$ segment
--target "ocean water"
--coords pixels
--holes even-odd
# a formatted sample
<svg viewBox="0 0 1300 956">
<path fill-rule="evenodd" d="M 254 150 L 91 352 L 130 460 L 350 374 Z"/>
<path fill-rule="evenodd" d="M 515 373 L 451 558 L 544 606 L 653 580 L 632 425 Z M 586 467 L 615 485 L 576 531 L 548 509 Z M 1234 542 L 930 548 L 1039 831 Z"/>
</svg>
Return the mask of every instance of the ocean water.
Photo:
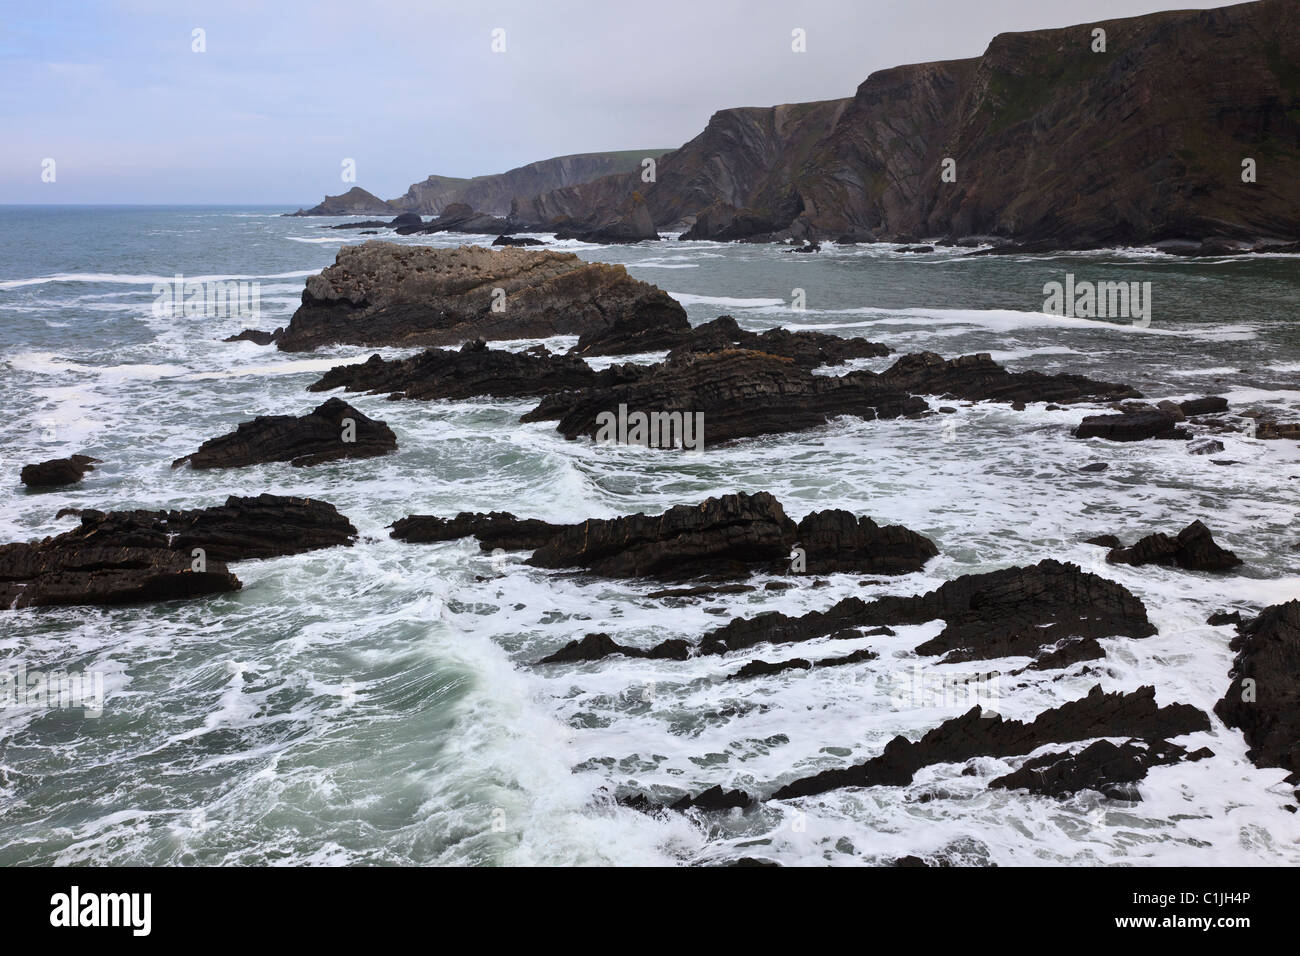
<svg viewBox="0 0 1300 956">
<path fill-rule="evenodd" d="M 307 277 L 329 264 L 342 244 L 369 239 L 266 208 L 1 207 L 0 218 L 1 541 L 32 540 L 73 527 L 60 508 L 202 507 L 260 491 L 317 497 L 335 504 L 362 532 L 355 547 L 234 565 L 244 590 L 214 599 L 133 607 L 0 611 L 0 669 L 87 669 L 105 677 L 103 716 L 20 707 L 0 708 L 0 864 L 710 864 L 754 856 L 792 865 L 873 865 L 910 853 L 981 865 L 1300 864 L 1300 821 L 1282 771 L 1251 766 L 1240 734 L 1219 724 L 1180 742 L 1214 750 L 1214 759 L 1151 770 L 1137 804 L 1086 793 L 1062 800 L 986 788 L 1020 759 L 924 768 L 910 787 L 838 791 L 801 801 L 769 802 L 748 813 L 651 816 L 614 805 L 613 795 L 643 791 L 668 798 L 720 784 L 764 793 L 796 777 L 875 756 L 895 734 L 916 735 L 969 708 L 967 700 L 891 702 L 890 683 L 920 663 L 912 648 L 938 631 L 937 621 L 880 637 L 679 662 L 628 660 L 540 667 L 533 662 L 591 630 L 643 647 L 670 635 L 693 639 L 739 614 L 824 609 L 844 596 L 917 593 L 955 576 L 1058 557 L 1122 582 L 1145 601 L 1159 636 L 1105 641 L 1106 661 L 1003 680 L 997 710 L 1021 719 L 1086 693 L 1155 684 L 1159 703 L 1186 702 L 1209 711 L 1226 689 L 1232 630 L 1203 623 L 1218 608 L 1255 609 L 1300 596 L 1300 448 L 1227 433 L 1222 454 L 1194 456 L 1183 441 L 1113 445 L 1073 440 L 1068 432 L 1090 410 L 956 403 L 957 413 L 916 421 L 836 421 L 821 429 L 690 453 L 566 442 L 547 423 L 519 424 L 532 401 L 391 402 L 365 394 L 347 399 L 398 433 L 397 454 L 306 469 L 276 464 L 219 472 L 172 471 L 169 462 L 256 414 L 306 412 L 326 397 L 304 390 L 327 368 L 375 351 L 343 347 L 305 355 L 220 340 L 250 323 L 247 319 L 156 316 L 152 284 L 179 275 L 258 282 L 263 329 L 287 323 Z M 1184 261 L 1139 250 L 1027 257 L 910 256 L 883 246 L 824 247 L 818 255 L 791 255 L 781 247 L 673 241 L 614 248 L 548 240 L 589 260 L 617 262 L 680 299 L 694 323 L 731 313 L 745 328 L 813 328 L 951 356 L 985 350 L 1014 369 L 1076 372 L 1133 384 L 1153 399 L 1222 394 L 1234 405 L 1300 420 L 1300 260 L 1289 256 Z M 794 516 L 841 507 L 930 535 L 943 552 L 923 572 L 891 580 L 832 574 L 794 588 L 692 600 L 647 598 L 660 585 L 557 574 L 523 566 L 524 554 L 483 555 L 472 540 L 420 546 L 391 541 L 385 527 L 404 514 L 500 510 L 557 521 L 657 510 L 727 492 L 771 490 Z M 1198 517 L 1246 564 L 1226 575 L 1104 565 L 1085 537 L 1176 531 Z M 1151 282 L 1151 324 L 1043 315 L 1044 282 L 1076 280 Z M 728 683 L 724 677 L 750 658 L 830 657 L 868 645 L 880 657 L 859 665 Z M 80 485 L 28 494 L 17 481 L 21 464 L 79 452 L 104 460 Z M 395 241 L 448 246 L 492 237 L 420 237 Z M 1010 672 L 1028 661 L 1008 659 L 973 666 Z M 930 674 L 971 671 L 926 661 Z"/>
</svg>

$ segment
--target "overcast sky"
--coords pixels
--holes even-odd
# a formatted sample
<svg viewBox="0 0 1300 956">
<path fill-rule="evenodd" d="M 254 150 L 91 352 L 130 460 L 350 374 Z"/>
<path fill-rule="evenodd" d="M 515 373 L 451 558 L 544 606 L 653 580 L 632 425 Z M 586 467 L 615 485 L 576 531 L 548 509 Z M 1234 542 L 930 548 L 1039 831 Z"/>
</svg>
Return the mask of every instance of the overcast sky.
<svg viewBox="0 0 1300 956">
<path fill-rule="evenodd" d="M 1223 6 L 1222 0 L 776 0 L 407 0 L 222 0 L 210 3 L 175 0 L 0 0 L 0 202 L 261 203 L 311 205 L 352 185 L 340 180 L 343 159 L 356 161 L 357 184 L 390 199 L 430 173 L 461 176 L 491 173 L 556 155 L 597 150 L 678 146 L 698 133 L 715 109 L 844 97 L 876 69 L 907 63 L 980 55 L 996 33 L 1059 26 L 1168 9 Z M 807 53 L 791 52 L 791 31 L 806 30 Z M 42 182 L 42 161 L 55 159 L 55 182 Z M 492 31 L 504 29 L 505 53 L 492 52 Z M 193 52 L 195 28 L 205 31 L 206 52 Z"/>
</svg>

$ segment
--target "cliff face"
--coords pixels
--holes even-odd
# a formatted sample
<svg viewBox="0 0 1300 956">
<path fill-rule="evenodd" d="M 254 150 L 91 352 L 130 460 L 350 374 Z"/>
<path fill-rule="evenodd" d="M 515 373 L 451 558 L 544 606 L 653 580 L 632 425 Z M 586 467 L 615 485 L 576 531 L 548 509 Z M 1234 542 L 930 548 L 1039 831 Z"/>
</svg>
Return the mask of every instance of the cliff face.
<svg viewBox="0 0 1300 956">
<path fill-rule="evenodd" d="M 1263 0 L 1209 11 L 1178 11 L 1052 30 L 999 35 L 979 58 L 899 67 L 870 75 L 851 100 L 720 111 L 697 138 L 660 159 L 656 184 L 627 173 L 515 202 L 512 220 L 541 226 L 562 219 L 591 222 L 607 217 L 638 190 L 659 228 L 693 217 L 692 238 L 740 238 L 774 233 L 888 239 L 989 234 L 1059 246 L 1083 246 L 1184 237 L 1300 238 L 1300 5 L 1291 0 Z M 1242 161 L 1257 161 L 1257 182 L 1242 182 Z M 1106 30 L 1106 52 L 1092 51 L 1094 28 Z M 944 158 L 955 160 L 955 182 L 943 181 Z"/>
<path fill-rule="evenodd" d="M 525 197 L 593 180 L 606 175 L 639 170 L 643 158 L 663 155 L 664 149 L 649 149 L 569 155 L 535 162 L 498 174 L 462 179 L 434 176 L 411 186 L 407 193 L 391 202 L 398 210 L 437 215 L 450 203 L 464 203 L 480 213 L 505 216 L 516 197 Z"/>
</svg>

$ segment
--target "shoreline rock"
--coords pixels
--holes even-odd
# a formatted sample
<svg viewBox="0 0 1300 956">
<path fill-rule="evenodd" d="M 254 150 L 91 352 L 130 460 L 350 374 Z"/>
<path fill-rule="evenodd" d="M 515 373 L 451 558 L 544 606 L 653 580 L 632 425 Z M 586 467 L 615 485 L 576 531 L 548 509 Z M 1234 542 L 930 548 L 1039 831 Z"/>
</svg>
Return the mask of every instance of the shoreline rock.
<svg viewBox="0 0 1300 956">
<path fill-rule="evenodd" d="M 1214 540 L 1210 531 L 1200 520 L 1195 520 L 1174 537 L 1159 533 L 1146 536 L 1127 549 L 1117 545 L 1106 555 L 1109 563 L 1137 566 L 1152 564 L 1175 566 L 1186 570 L 1209 571 L 1224 571 L 1244 564 L 1233 552 L 1219 546 Z"/>
</svg>

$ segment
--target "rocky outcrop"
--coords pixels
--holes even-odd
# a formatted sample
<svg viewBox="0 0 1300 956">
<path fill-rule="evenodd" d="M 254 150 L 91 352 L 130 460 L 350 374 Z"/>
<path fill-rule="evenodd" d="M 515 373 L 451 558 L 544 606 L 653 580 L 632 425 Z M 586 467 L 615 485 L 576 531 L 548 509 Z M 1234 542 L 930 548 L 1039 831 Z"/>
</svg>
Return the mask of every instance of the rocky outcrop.
<svg viewBox="0 0 1300 956">
<path fill-rule="evenodd" d="M 847 637 L 863 627 L 921 624 L 938 618 L 946 621 L 942 632 L 915 648 L 919 655 L 944 655 L 944 663 L 1032 655 L 1070 639 L 1122 636 L 1141 639 L 1156 633 L 1140 600 L 1120 584 L 1080 570 L 1077 566 L 1048 559 L 1036 565 L 961 576 L 928 593 L 911 597 L 888 596 L 869 602 L 850 596 L 826 611 L 791 617 L 777 613 L 737 619 L 705 636 L 700 653 L 726 653 L 766 643 L 798 642 L 845 632 Z"/>
<path fill-rule="evenodd" d="M 1130 801 L 1142 801 L 1136 784 L 1145 778 L 1150 767 L 1175 764 L 1184 760 L 1194 761 L 1214 756 L 1206 747 L 1189 754 L 1187 749 L 1164 740 L 1132 739 L 1118 746 L 1106 740 L 1098 740 L 1076 753 L 1049 753 L 1027 760 L 1015 772 L 990 780 L 990 788 L 1020 789 L 1047 796 L 1066 797 L 1083 790 L 1097 791 L 1109 798 Z"/>
<path fill-rule="evenodd" d="M 1211 10 L 1176 11 L 994 37 L 981 57 L 896 67 L 869 75 L 851 99 L 719 111 L 697 138 L 659 159 L 655 184 L 624 174 L 519 200 L 511 213 L 517 221 L 599 221 L 639 188 L 658 227 L 694 219 L 684 238 L 717 239 L 814 235 L 910 242 L 927 236 L 1012 238 L 1036 248 L 1081 248 L 1184 240 L 1201 254 L 1256 248 L 1285 248 L 1300 235 L 1300 87 L 1292 64 L 1300 61 L 1300 14 L 1292 0 L 1262 0 Z M 1252 158 L 1271 175 L 1243 182 L 1243 158 Z M 1108 50 L 1093 51 L 1095 28 L 1106 30 Z"/>
<path fill-rule="evenodd" d="M 425 515 L 411 515 L 398 520 L 391 527 L 391 537 L 411 543 L 431 543 L 475 537 L 483 550 L 533 550 L 542 546 L 569 526 L 553 524 L 535 519 L 519 519 L 509 512 L 474 513 L 462 512 L 450 519 Z"/>
<path fill-rule="evenodd" d="M 555 420 L 556 430 L 571 440 L 583 435 L 599 439 L 612 418 L 645 415 L 649 423 L 643 444 L 661 448 L 677 447 L 671 442 L 647 433 L 672 431 L 670 415 L 689 422 L 688 416 L 702 415 L 703 433 L 693 438 L 700 448 L 739 438 L 803 430 L 824 425 L 834 417 L 848 415 L 870 420 L 920 414 L 926 410 L 925 402 L 889 387 L 846 376 L 842 378 L 815 375 L 786 358 L 749 350 L 732 349 L 719 352 L 687 353 L 653 367 L 644 376 L 628 384 L 551 395 L 520 420 L 525 422 Z"/>
<path fill-rule="evenodd" d="M 880 527 L 866 517 L 858 518 L 845 511 L 814 512 L 797 525 L 786 516 L 779 502 L 767 492 L 712 497 L 698 506 L 677 506 L 655 517 L 641 514 L 611 519 L 592 519 L 566 528 L 535 551 L 527 563 L 544 568 L 580 568 L 611 577 L 689 578 L 699 576 L 741 577 L 757 570 L 787 571 L 798 566 L 792 559 L 792 549 L 800 548 L 809 573 L 840 571 L 883 574 L 901 574 L 919 570 L 939 551 L 932 541 L 901 526 Z"/>
<path fill-rule="evenodd" d="M 1215 706 L 1215 712 L 1228 726 L 1240 729 L 1249 747 L 1248 756 L 1257 766 L 1283 768 L 1289 772 L 1287 781 L 1300 785 L 1300 601 L 1293 600 L 1286 603 L 1267 607 L 1256 617 L 1238 624 L 1238 634 L 1229 645 L 1236 654 L 1230 675 L 1231 682 L 1225 695 Z"/>
<path fill-rule="evenodd" d="M 344 193 L 336 196 L 327 196 L 324 201 L 310 209 L 300 209 L 289 216 L 323 216 L 370 215 L 394 212 L 398 211 L 394 206 L 358 186 L 354 186 Z"/>
<path fill-rule="evenodd" d="M 1148 535 L 1129 548 L 1117 547 L 1108 552 L 1107 561 L 1116 564 L 1138 565 L 1155 564 L 1180 567 L 1187 570 L 1220 571 L 1237 567 L 1244 563 L 1232 552 L 1222 548 L 1215 542 L 1209 529 L 1197 519 L 1173 537 L 1162 533 Z"/>
<path fill-rule="evenodd" d="M 309 391 L 323 391 L 341 387 L 348 391 L 386 394 L 391 398 L 421 399 L 461 399 L 476 396 L 512 397 L 541 396 L 568 389 L 615 385 L 638 378 L 644 370 L 636 366 L 615 366 L 597 373 L 580 359 L 552 354 L 541 346 L 521 353 L 489 349 L 481 339 L 454 350 L 431 349 L 407 359 L 385 360 L 375 354 L 365 362 L 333 367 L 318 381 L 309 386 Z"/>
<path fill-rule="evenodd" d="M 586 242 L 612 244 L 629 244 L 647 240 L 658 240 L 659 236 L 648 208 L 639 192 L 634 191 L 625 205 L 613 215 L 598 221 L 593 226 L 577 223 L 559 225 L 555 230 L 556 239 L 575 239 Z"/>
<path fill-rule="evenodd" d="M 840 336 L 812 331 L 793 331 L 782 328 L 769 329 L 759 333 L 741 329 L 733 317 L 725 315 L 693 328 L 686 324 L 670 327 L 661 325 L 651 329 L 631 328 L 621 323 L 580 338 L 571 354 L 590 356 L 629 354 L 669 349 L 668 359 L 679 358 L 689 353 L 719 351 L 738 348 L 790 358 L 804 368 L 841 364 L 848 359 L 885 356 L 893 351 L 886 346 L 860 338 Z"/>
<path fill-rule="evenodd" d="M 1140 639 L 1157 633 L 1141 601 L 1121 585 L 1075 567 L 1048 559 L 1037 565 L 959 577 L 930 592 L 912 597 L 887 596 L 868 602 L 852 596 L 823 612 L 815 611 L 796 617 L 772 611 L 752 618 L 738 618 L 704 636 L 695 649 L 675 638 L 648 650 L 635 650 L 629 656 L 654 656 L 672 648 L 672 654 L 720 655 L 765 644 L 798 643 L 823 637 L 858 638 L 868 628 L 921 624 L 942 618 L 946 624 L 940 634 L 916 647 L 918 655 L 944 655 L 943 663 L 990 659 L 1006 656 L 1037 656 L 1031 669 L 1046 669 L 1096 657 L 1097 639 L 1118 636 Z M 608 639 L 585 648 L 588 654 L 629 653 L 629 649 Z"/>
<path fill-rule="evenodd" d="M 20 479 L 26 487 L 39 488 L 63 486 L 81 481 L 85 474 L 94 470 L 94 465 L 103 462 L 87 455 L 76 454 L 66 458 L 49 460 L 36 464 L 25 465 L 20 471 Z"/>
<path fill-rule="evenodd" d="M 1072 374 L 1046 374 L 1035 371 L 1012 372 L 994 362 L 987 352 L 946 360 L 934 353 L 923 352 L 906 355 L 877 377 L 880 382 L 913 394 L 923 394 L 970 401 L 1033 402 L 1071 403 L 1141 397 L 1140 393 L 1126 385 L 1098 381 Z"/>
<path fill-rule="evenodd" d="M 944 722 L 914 742 L 900 735 L 889 742 L 880 756 L 846 769 L 833 769 L 793 781 L 775 791 L 772 799 L 793 799 L 823 793 L 840 787 L 899 786 L 909 785 L 918 769 L 935 764 L 964 762 L 977 757 L 1006 757 L 1026 754 L 1046 744 L 1071 742 L 1103 737 L 1136 737 L 1155 740 L 1211 729 L 1207 715 L 1191 705 L 1173 704 L 1161 707 L 1156 704 L 1154 687 L 1146 686 L 1128 693 L 1105 693 L 1096 685 L 1087 696 L 1040 713 L 1033 721 L 1026 723 L 983 712 L 977 705 L 964 715 Z"/>
<path fill-rule="evenodd" d="M 789 670 L 810 670 L 818 668 L 849 665 L 876 659 L 878 655 L 869 649 L 865 648 L 846 655 L 821 659 L 814 663 L 805 659 L 797 658 L 774 662 L 755 660 L 745 665 L 734 673 L 728 676 L 727 680 L 739 680 L 769 676 Z"/>
<path fill-rule="evenodd" d="M 257 497 L 229 497 L 224 505 L 194 510 L 103 512 L 91 509 L 79 512 L 80 526 L 44 541 L 0 546 L 0 608 L 76 605 L 109 605 L 196 597 L 238 590 L 242 586 L 225 562 L 286 555 L 354 543 L 358 531 L 328 502 L 263 494 Z"/>
<path fill-rule="evenodd" d="M 453 203 L 446 206 L 441 214 L 426 223 L 421 220 L 419 216 L 411 213 L 403 214 L 412 217 L 413 221 L 396 225 L 395 230 L 399 235 L 428 234 L 447 232 L 499 235 L 506 228 L 506 219 L 486 213 L 478 212 L 468 205 L 461 203 Z"/>
<path fill-rule="evenodd" d="M 223 505 L 201 509 L 156 511 L 140 510 L 105 512 L 92 509 L 70 512 L 80 516 L 81 526 L 54 539 L 56 543 L 106 547 L 169 548 L 184 553 L 188 559 L 193 548 L 202 548 L 207 559 L 228 562 L 298 554 L 338 546 L 352 546 L 359 532 L 331 503 L 312 499 L 263 494 L 256 497 L 229 496 Z"/>
<path fill-rule="evenodd" d="M 1178 427 L 1174 418 L 1165 412 L 1154 410 L 1145 410 L 1119 414 L 1086 416 L 1074 432 L 1074 436 L 1081 439 L 1098 438 L 1118 442 L 1127 442 L 1151 439 L 1185 439 L 1190 437 L 1190 433 Z"/>
<path fill-rule="evenodd" d="M 259 416 L 251 421 L 240 423 L 234 432 L 208 440 L 195 452 L 173 461 L 173 469 L 187 463 L 194 469 L 231 468 L 271 462 L 288 462 L 295 467 L 310 466 L 336 460 L 378 457 L 397 449 L 396 436 L 384 422 L 371 419 L 340 399 L 332 398 L 303 416 L 281 415 Z"/>
<path fill-rule="evenodd" d="M 370 241 L 339 250 L 335 264 L 307 280 L 301 305 L 276 343 L 284 351 L 305 351 L 329 345 L 410 346 L 458 345 L 465 341 L 534 338 L 591 332 L 621 320 L 647 325 L 684 322 L 683 307 L 658 288 L 628 276 L 623 266 L 584 262 L 570 252 L 466 246 L 451 250 Z"/>
<path fill-rule="evenodd" d="M 528 237 L 520 237 L 504 235 L 500 235 L 495 238 L 492 243 L 493 246 L 511 246 L 516 247 L 539 246 L 546 244 L 541 240 L 535 239 Z"/>
</svg>

